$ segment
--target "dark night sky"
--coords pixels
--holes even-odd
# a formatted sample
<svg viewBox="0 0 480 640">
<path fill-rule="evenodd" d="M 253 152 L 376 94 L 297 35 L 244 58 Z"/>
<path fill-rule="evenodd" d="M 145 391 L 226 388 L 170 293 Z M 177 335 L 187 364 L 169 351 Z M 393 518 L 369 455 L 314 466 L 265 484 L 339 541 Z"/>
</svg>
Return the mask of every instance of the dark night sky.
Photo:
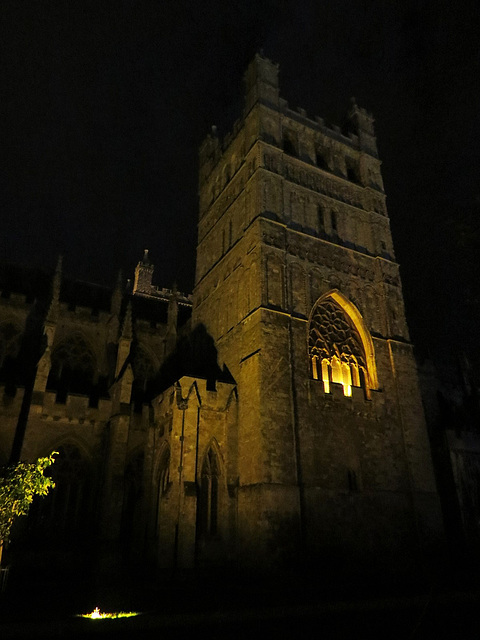
<svg viewBox="0 0 480 640">
<path fill-rule="evenodd" d="M 39 265 L 51 270 L 62 251 L 68 275 L 112 285 L 120 267 L 129 278 L 145 247 L 156 265 L 155 284 L 171 286 L 175 278 L 183 291 L 193 287 L 197 208 L 197 148 L 213 123 L 224 133 L 241 113 L 242 75 L 251 57 L 259 49 L 280 65 L 281 94 L 293 107 L 300 106 L 334 124 L 341 124 L 351 96 L 374 114 L 395 246 L 402 271 L 408 309 L 415 336 L 422 336 L 435 318 L 442 329 L 432 343 L 453 332 L 460 336 L 478 325 L 479 304 L 480 130 L 480 9 L 477 0 L 437 1 L 342 0 L 290 1 L 245 0 L 190 2 L 158 0 L 33 1 L 3 0 L 0 10 L 2 169 L 0 177 L 1 225 L 0 260 Z"/>
</svg>

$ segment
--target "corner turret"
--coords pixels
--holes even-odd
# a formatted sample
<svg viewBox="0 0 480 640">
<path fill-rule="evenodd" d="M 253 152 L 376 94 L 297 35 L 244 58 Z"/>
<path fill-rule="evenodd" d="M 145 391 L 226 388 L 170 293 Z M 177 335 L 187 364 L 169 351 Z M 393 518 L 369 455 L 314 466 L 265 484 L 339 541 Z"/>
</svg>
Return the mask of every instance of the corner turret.
<svg viewBox="0 0 480 640">
<path fill-rule="evenodd" d="M 374 117 L 364 109 L 358 106 L 354 97 L 351 97 L 351 105 L 347 115 L 347 121 L 349 130 L 358 136 L 360 148 L 378 158 L 378 153 L 374 128 Z"/>
<path fill-rule="evenodd" d="M 280 98 L 279 93 L 279 84 L 278 79 L 279 65 L 275 64 L 261 54 L 256 54 L 249 66 L 245 74 L 244 79 L 246 91 L 245 98 L 245 116 L 249 112 L 256 102 L 263 102 L 270 106 L 278 107 Z"/>
<path fill-rule="evenodd" d="M 135 275 L 133 289 L 133 293 L 150 293 L 152 286 L 152 280 L 154 268 L 154 264 L 150 263 L 148 254 L 149 250 L 145 248 L 143 258 L 137 265 L 135 271 Z"/>
</svg>

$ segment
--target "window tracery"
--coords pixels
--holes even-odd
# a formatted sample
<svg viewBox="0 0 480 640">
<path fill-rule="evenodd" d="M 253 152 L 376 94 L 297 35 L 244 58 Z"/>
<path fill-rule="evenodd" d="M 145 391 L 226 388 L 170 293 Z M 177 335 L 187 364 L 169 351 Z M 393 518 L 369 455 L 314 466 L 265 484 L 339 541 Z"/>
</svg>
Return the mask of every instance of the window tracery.
<svg viewBox="0 0 480 640">
<path fill-rule="evenodd" d="M 57 389 L 57 401 L 61 402 L 65 400 L 68 392 L 90 395 L 92 391 L 95 372 L 95 358 L 81 335 L 75 334 L 62 341 L 55 349 L 52 356 L 52 365 L 47 387 Z"/>
<path fill-rule="evenodd" d="M 344 396 L 352 396 L 352 387 L 363 387 L 368 395 L 369 390 L 367 358 L 361 336 L 354 322 L 340 305 L 332 297 L 328 297 L 315 306 L 310 324 L 308 345 L 311 370 L 311 374 L 314 379 L 323 381 L 325 393 L 330 393 L 331 383 L 343 384 Z"/>
</svg>

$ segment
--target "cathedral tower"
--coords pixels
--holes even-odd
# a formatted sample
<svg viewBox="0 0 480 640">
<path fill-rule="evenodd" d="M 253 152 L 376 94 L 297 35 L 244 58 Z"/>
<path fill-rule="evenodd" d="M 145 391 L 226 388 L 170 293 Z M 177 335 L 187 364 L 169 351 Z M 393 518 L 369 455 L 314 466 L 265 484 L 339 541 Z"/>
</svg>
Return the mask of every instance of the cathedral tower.
<svg viewBox="0 0 480 640">
<path fill-rule="evenodd" d="M 299 548 L 310 559 L 350 562 L 403 559 L 440 533 L 440 516 L 413 354 L 405 319 L 399 269 L 394 256 L 372 117 L 352 101 L 345 131 L 327 127 L 321 118 L 310 119 L 302 109 L 291 110 L 279 94 L 278 66 L 257 54 L 245 74 L 246 98 L 244 114 L 222 142 L 213 130 L 200 149 L 200 211 L 193 324 L 203 324 L 216 342 L 220 365 L 226 364 L 238 386 L 237 546 L 241 559 L 271 563 L 299 560 Z"/>
</svg>

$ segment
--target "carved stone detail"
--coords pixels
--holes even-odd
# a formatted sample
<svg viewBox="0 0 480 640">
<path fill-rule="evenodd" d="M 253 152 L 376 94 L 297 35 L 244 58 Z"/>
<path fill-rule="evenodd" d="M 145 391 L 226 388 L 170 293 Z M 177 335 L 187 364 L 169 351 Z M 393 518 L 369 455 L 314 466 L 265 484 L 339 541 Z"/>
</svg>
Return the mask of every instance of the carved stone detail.
<svg viewBox="0 0 480 640">
<path fill-rule="evenodd" d="M 325 359 L 329 361 L 335 356 L 342 362 L 351 365 L 357 365 L 366 371 L 366 362 L 361 339 L 355 326 L 345 313 L 341 307 L 331 300 L 327 299 L 316 307 L 311 321 L 309 335 L 309 352 L 311 357 L 317 356 L 319 360 Z"/>
</svg>

